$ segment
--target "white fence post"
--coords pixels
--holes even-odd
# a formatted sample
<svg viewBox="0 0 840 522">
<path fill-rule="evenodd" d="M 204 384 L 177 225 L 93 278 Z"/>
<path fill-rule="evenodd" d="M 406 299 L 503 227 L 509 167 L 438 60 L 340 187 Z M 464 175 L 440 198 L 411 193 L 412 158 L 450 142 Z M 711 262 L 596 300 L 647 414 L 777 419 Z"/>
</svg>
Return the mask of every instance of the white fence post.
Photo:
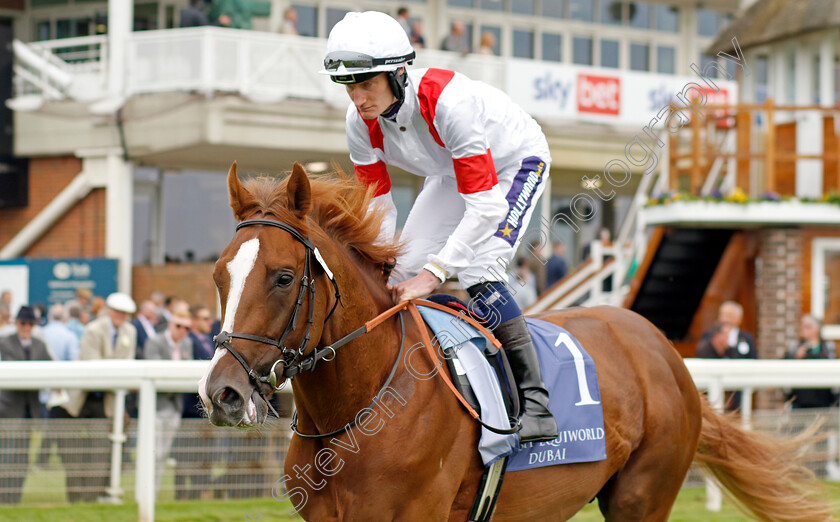
<svg viewBox="0 0 840 522">
<path fill-rule="evenodd" d="M 706 509 L 713 512 L 720 512 L 722 505 L 722 493 L 716 482 L 709 477 L 705 478 L 706 486 Z M 717 413 L 722 413 L 724 409 L 724 390 L 721 380 L 716 378 L 711 381 L 709 386 L 708 395 L 709 401 L 711 405 Z"/>
<path fill-rule="evenodd" d="M 135 494 L 138 504 L 139 516 L 139 522 L 153 522 L 155 505 L 155 480 L 156 392 L 154 381 L 144 378 L 141 383 L 139 397 L 138 434 L 138 441 Z"/>
<path fill-rule="evenodd" d="M 125 406 L 126 390 L 115 390 L 114 415 L 114 421 L 113 430 L 110 436 L 112 443 L 110 480 L 110 486 L 106 491 L 110 502 L 116 504 L 122 504 L 121 497 L 123 493 L 120 485 L 122 469 L 122 455 L 123 445 L 126 440 L 124 429 Z"/>
</svg>

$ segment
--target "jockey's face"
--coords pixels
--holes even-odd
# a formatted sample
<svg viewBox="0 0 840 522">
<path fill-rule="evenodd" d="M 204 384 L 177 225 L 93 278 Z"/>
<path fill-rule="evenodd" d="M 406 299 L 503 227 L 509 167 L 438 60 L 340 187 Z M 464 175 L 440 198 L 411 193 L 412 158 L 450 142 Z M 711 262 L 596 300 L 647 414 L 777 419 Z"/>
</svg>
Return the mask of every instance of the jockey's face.
<svg viewBox="0 0 840 522">
<path fill-rule="evenodd" d="M 397 100 L 393 94 L 388 84 L 386 73 L 382 73 L 366 81 L 355 84 L 349 84 L 345 86 L 348 94 L 359 112 L 364 119 L 373 119 L 377 117 L 381 114 Z"/>
</svg>

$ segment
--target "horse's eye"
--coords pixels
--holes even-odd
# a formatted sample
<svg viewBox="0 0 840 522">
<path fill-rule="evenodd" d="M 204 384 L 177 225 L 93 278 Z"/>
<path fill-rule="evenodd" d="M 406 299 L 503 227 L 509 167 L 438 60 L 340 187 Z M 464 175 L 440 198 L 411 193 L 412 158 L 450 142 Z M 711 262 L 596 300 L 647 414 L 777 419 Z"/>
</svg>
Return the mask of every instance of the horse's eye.
<svg viewBox="0 0 840 522">
<path fill-rule="evenodd" d="M 293 276 L 289 274 L 281 274 L 276 278 L 275 285 L 281 287 L 286 287 L 291 285 L 294 280 Z"/>
</svg>

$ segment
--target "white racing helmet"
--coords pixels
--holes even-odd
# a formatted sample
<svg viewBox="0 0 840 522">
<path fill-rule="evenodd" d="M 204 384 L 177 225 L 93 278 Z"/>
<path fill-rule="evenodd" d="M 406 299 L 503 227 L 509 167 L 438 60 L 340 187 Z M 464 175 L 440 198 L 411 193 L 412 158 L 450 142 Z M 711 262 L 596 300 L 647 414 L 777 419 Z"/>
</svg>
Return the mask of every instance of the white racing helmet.
<svg viewBox="0 0 840 522">
<path fill-rule="evenodd" d="M 394 18 L 382 12 L 369 11 L 365 12 L 350 12 L 334 26 L 329 35 L 322 74 L 330 75 L 335 83 L 350 84 L 362 82 L 382 72 L 388 72 L 394 90 L 394 81 L 398 79 L 396 73 L 400 68 L 413 63 L 415 53 L 404 30 Z M 404 87 L 404 77 L 400 82 Z M 402 98 L 396 91 L 397 98 Z"/>
</svg>

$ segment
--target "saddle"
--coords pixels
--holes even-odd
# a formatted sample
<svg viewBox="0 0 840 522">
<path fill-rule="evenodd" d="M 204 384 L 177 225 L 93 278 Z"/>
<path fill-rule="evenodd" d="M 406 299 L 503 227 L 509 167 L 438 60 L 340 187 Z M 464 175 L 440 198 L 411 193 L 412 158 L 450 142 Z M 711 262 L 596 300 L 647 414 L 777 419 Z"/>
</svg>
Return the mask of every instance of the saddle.
<svg viewBox="0 0 840 522">
<path fill-rule="evenodd" d="M 495 373 L 502 391 L 502 397 L 511 425 L 516 426 L 520 410 L 519 395 L 516 389 L 515 380 L 504 350 L 498 350 L 489 342 L 483 353 Z M 457 389 L 477 412 L 481 413 L 480 404 L 465 373 L 457 368 L 458 360 L 454 355 L 454 348 L 450 347 L 444 349 L 449 372 Z M 427 300 L 446 307 L 458 314 L 464 314 L 489 330 L 490 326 L 486 319 L 457 297 L 447 294 L 435 294 L 427 298 Z"/>
</svg>

